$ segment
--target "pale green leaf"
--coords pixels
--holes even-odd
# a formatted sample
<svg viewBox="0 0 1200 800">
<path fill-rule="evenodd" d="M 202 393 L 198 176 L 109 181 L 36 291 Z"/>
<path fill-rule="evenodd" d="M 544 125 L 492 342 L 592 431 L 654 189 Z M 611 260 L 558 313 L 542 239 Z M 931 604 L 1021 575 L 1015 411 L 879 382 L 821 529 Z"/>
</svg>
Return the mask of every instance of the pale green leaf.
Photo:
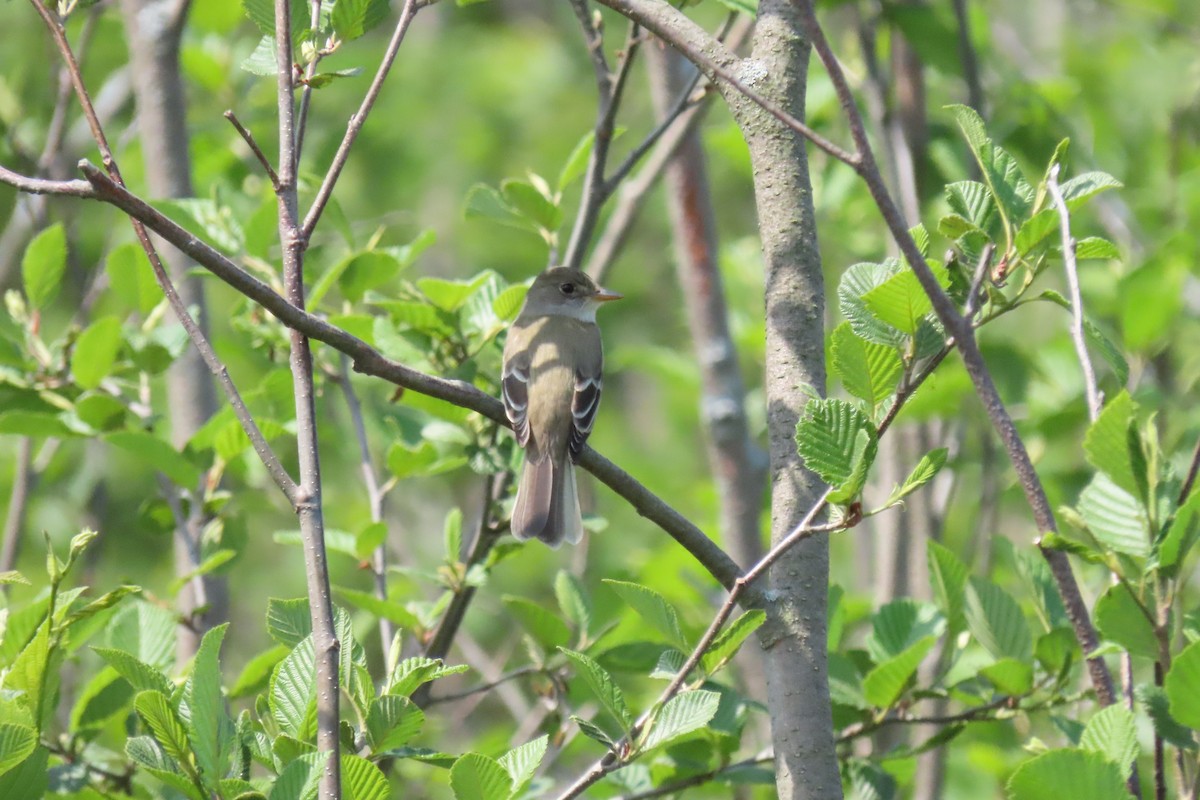
<svg viewBox="0 0 1200 800">
<path fill-rule="evenodd" d="M 849 393 L 865 401 L 872 410 L 894 391 L 903 368 L 903 363 L 895 347 L 865 340 L 855 333 L 847 321 L 838 326 L 831 335 L 832 369 L 840 378 Z"/>
<path fill-rule="evenodd" d="M 603 582 L 609 586 L 650 625 L 667 637 L 668 641 L 681 649 L 687 649 L 688 645 L 682 630 L 676 610 L 662 595 L 647 587 L 629 582 L 606 579 Z"/>
<path fill-rule="evenodd" d="M 1017 769 L 1007 784 L 1008 800 L 1064 800 L 1068 798 L 1086 798 L 1090 800 L 1130 800 L 1123 777 L 1119 768 L 1099 754 L 1075 748 L 1066 748 L 1047 752 L 1028 760 Z"/>
<path fill-rule="evenodd" d="M 753 609 L 744 613 L 731 623 L 716 637 L 703 655 L 701 663 L 705 671 L 711 674 L 717 670 L 737 653 L 743 643 L 766 619 L 765 611 Z"/>
<path fill-rule="evenodd" d="M 622 693 L 610 674 L 589 656 L 564 648 L 559 648 L 576 666 L 578 672 L 588 684 L 602 705 L 617 721 L 624 732 L 628 732 L 633 722 L 633 718 Z"/>
<path fill-rule="evenodd" d="M 1113 704 L 1096 712 L 1088 722 L 1080 739 L 1080 747 L 1085 750 L 1098 753 L 1120 768 L 1123 777 L 1128 778 L 1139 752 L 1134 714 L 1121 704 Z"/>
<path fill-rule="evenodd" d="M 1028 625 L 1016 601 L 1006 592 L 997 585 L 972 575 L 965 586 L 964 607 L 968 628 L 975 639 L 997 658 L 1011 657 L 1020 660 L 1029 660 L 1032 656 L 1032 640 Z"/>
<path fill-rule="evenodd" d="M 82 332 L 75 343 L 71 358 L 71 370 L 76 383 L 83 388 L 96 388 L 111 371 L 122 344 L 120 320 L 112 316 L 98 318 Z"/>
<path fill-rule="evenodd" d="M 796 433 L 797 449 L 807 468 L 818 474 L 834 490 L 830 497 L 831 502 L 846 502 L 857 496 L 865 484 L 867 471 L 874 460 L 877 448 L 875 429 L 869 418 L 855 406 L 844 401 L 828 399 L 810 400 L 797 426 Z"/>
<path fill-rule="evenodd" d="M 30 306 L 35 309 L 42 309 L 56 297 L 62 285 L 66 265 L 67 251 L 66 235 L 61 223 L 56 223 L 37 234 L 27 245 L 22 259 L 21 268 L 25 294 Z"/>
<path fill-rule="evenodd" d="M 1164 687 L 1170 704 L 1170 714 L 1179 722 L 1193 729 L 1200 729 L 1200 642 L 1194 642 L 1182 650 L 1173 660 L 1165 679 Z"/>
<path fill-rule="evenodd" d="M 653 714 L 653 722 L 643 731 L 638 749 L 648 751 L 671 742 L 706 726 L 717 712 L 721 696 L 716 692 L 701 690 L 694 690 L 680 693 L 670 699 Z"/>
<path fill-rule="evenodd" d="M 948 448 L 938 448 L 923 456 L 910 474 L 901 485 L 895 488 L 884 505 L 891 506 L 916 491 L 935 477 L 944 465 L 948 455 Z"/>
<path fill-rule="evenodd" d="M 930 636 L 919 640 L 903 651 L 877 665 L 863 679 L 863 691 L 866 698 L 873 706 L 880 708 L 888 708 L 901 697 L 921 662 L 936 643 L 936 637 Z"/>
<path fill-rule="evenodd" d="M 518 796 L 527 783 L 532 779 L 547 750 L 548 744 L 548 736 L 544 735 L 531 741 L 512 749 L 499 758 L 499 763 L 508 773 L 513 785 L 513 795 Z"/>
<path fill-rule="evenodd" d="M 496 760 L 477 753 L 469 753 L 457 759 L 450 771 L 450 783 L 456 800 L 508 800 L 513 788 L 512 781 L 507 771 Z"/>
</svg>

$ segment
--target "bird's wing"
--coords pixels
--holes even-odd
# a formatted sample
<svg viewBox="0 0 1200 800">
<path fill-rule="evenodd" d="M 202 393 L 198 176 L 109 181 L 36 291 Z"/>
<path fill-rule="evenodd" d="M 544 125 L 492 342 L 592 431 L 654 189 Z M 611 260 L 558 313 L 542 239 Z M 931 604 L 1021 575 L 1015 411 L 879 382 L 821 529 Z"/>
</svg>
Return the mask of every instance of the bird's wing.
<svg viewBox="0 0 1200 800">
<path fill-rule="evenodd" d="M 502 396 L 507 418 L 511 423 L 518 442 L 523 449 L 529 444 L 530 430 L 527 415 L 529 400 L 530 359 L 528 353 L 522 353 L 505 362 L 502 374 Z"/>
<path fill-rule="evenodd" d="M 577 461 L 592 430 L 599 406 L 602 389 L 602 376 L 598 368 L 593 372 L 589 370 L 577 370 L 571 407 L 572 423 L 568 448 L 573 462 Z"/>
</svg>

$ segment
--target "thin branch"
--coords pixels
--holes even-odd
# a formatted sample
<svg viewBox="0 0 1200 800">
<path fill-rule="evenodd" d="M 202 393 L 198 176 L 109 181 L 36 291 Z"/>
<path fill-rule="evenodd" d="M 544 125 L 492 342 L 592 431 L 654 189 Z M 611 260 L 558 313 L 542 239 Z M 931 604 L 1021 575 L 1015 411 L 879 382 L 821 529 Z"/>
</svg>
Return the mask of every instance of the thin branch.
<svg viewBox="0 0 1200 800">
<path fill-rule="evenodd" d="M 1058 182 L 1060 164 L 1055 164 L 1050 170 L 1047 181 L 1047 188 L 1058 213 L 1062 243 L 1062 253 L 1067 277 L 1072 313 L 1071 336 L 1083 374 L 1090 422 L 1095 422 L 1101 411 L 1101 397 L 1098 389 L 1095 371 L 1086 346 L 1083 310 L 1076 257 L 1076 243 L 1071 233 L 1069 212 Z"/>
<path fill-rule="evenodd" d="M 1015 709 L 1018 698 L 1010 696 L 1002 696 L 986 704 L 970 708 L 958 713 L 945 715 L 913 716 L 904 711 L 894 711 L 881 719 L 852 725 L 843 730 L 836 741 L 841 745 L 862 737 L 870 735 L 881 728 L 893 725 L 949 725 L 973 721 L 997 719 L 992 712 L 1004 709 Z"/>
<path fill-rule="evenodd" d="M 223 115 L 233 126 L 248 146 L 268 176 L 273 188 L 277 191 L 279 186 L 279 178 L 273 167 L 249 130 L 244 127 L 233 110 L 226 110 Z"/>
<path fill-rule="evenodd" d="M 731 53 L 721 51 L 724 63 L 719 63 L 697 44 L 702 41 L 711 49 L 720 44 L 669 4 L 647 0 L 598 0 L 604 5 L 637 22 L 680 51 L 710 77 L 715 76 L 758 105 L 789 128 L 805 137 L 814 145 L 836 159 L 852 166 L 857 166 L 859 156 L 848 151 L 819 134 L 802 121 L 783 110 L 752 88 L 729 68 L 737 63 Z M 690 38 L 685 38 L 685 31 L 691 31 Z"/>
<path fill-rule="evenodd" d="M 58 195 L 71 196 L 88 199 L 95 199 L 97 194 L 88 182 L 83 180 L 68 180 L 64 181 L 44 179 L 23 175 L 0 166 L 0 182 L 10 185 L 22 192 L 35 195 Z"/>
<path fill-rule="evenodd" d="M 428 698 L 423 705 L 427 708 L 434 705 L 462 700 L 491 690 L 506 683 L 526 676 L 540 673 L 542 669 L 532 666 L 526 666 L 511 671 L 500 676 L 494 680 L 483 683 L 458 692 Z"/>
<path fill-rule="evenodd" d="M 340 369 L 337 381 L 340 385 L 351 419 L 359 449 L 360 469 L 367 492 L 372 523 L 383 523 L 385 492 L 381 489 L 374 465 L 366 432 L 362 406 L 350 380 L 350 361 L 343 354 L 339 360 Z M 384 601 L 388 601 L 387 570 L 387 536 L 371 556 L 371 569 L 376 597 Z M 395 624 L 389 619 L 381 614 L 379 622 L 382 652 L 387 653 L 395 635 Z"/>
<path fill-rule="evenodd" d="M 1189 498 L 1196 484 L 1197 478 L 1200 473 L 1200 440 L 1199 438 L 1192 454 L 1189 468 L 1178 497 L 1178 505 L 1184 504 Z"/>
<path fill-rule="evenodd" d="M 295 399 L 299 480 L 296 508 L 304 548 L 306 581 L 316 665 L 315 685 L 317 717 L 316 741 L 318 752 L 327 753 L 319 785 L 320 800 L 334 800 L 341 797 L 339 655 L 340 646 L 335 629 L 325 538 L 313 365 L 310 341 L 301 331 L 289 330 L 289 360 Z M 287 303 L 298 310 L 305 309 L 303 263 L 306 237 L 301 234 L 298 205 L 295 102 L 292 69 L 290 0 L 274 0 L 279 150 L 278 227 L 283 256 L 283 278 Z"/>
<path fill-rule="evenodd" d="M 307 242 L 331 197 L 335 185 L 348 159 L 350 150 L 376 101 L 418 7 L 416 0 L 405 0 L 398 22 L 378 70 L 358 110 L 351 116 L 344 136 L 299 231 L 303 241 Z"/>
<path fill-rule="evenodd" d="M 603 49 L 603 37 L 600 28 L 595 25 L 586 0 L 572 0 L 570 4 L 581 24 L 596 75 L 598 110 L 591 151 L 583 185 L 582 198 L 570 239 L 561 263 L 566 266 L 580 268 L 587 245 L 591 240 L 602 207 L 609 195 L 605 174 L 608 155 L 614 134 L 616 117 L 627 78 L 640 43 L 639 26 L 631 22 L 628 35 L 615 72 L 609 69 Z"/>
<path fill-rule="evenodd" d="M 964 308 L 963 315 L 968 321 L 973 321 L 975 314 L 983 304 L 982 292 L 984 282 L 988 274 L 993 256 L 996 248 L 994 243 L 989 242 L 981 253 L 972 278 Z"/>
</svg>

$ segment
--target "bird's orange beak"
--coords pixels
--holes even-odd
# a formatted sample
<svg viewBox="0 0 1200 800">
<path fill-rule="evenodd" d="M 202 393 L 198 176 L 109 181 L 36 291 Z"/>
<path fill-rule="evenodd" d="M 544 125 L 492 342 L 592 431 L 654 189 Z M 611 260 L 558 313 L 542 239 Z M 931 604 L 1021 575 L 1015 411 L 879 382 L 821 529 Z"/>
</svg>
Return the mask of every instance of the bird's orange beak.
<svg viewBox="0 0 1200 800">
<path fill-rule="evenodd" d="M 601 302 L 607 302 L 622 299 L 625 295 L 600 287 L 594 297 L 595 300 Z"/>
</svg>

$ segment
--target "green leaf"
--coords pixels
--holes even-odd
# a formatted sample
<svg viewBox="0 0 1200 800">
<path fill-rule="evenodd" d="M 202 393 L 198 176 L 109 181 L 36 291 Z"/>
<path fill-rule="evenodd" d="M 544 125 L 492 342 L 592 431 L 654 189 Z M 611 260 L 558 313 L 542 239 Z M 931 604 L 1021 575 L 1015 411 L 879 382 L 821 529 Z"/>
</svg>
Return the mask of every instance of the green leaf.
<svg viewBox="0 0 1200 800">
<path fill-rule="evenodd" d="M 732 11 L 737 12 L 744 13 L 752 17 L 757 16 L 758 4 L 758 0 L 718 0 L 719 3 Z"/>
<path fill-rule="evenodd" d="M 458 563 L 462 550 L 462 521 L 463 517 L 461 508 L 455 507 L 448 512 L 444 522 L 443 531 L 444 546 L 447 562 L 452 563 Z"/>
<path fill-rule="evenodd" d="M 38 733 L 33 727 L 8 723 L 0 724 L 0 776 L 19 764 L 32 754 L 38 743 Z"/>
<path fill-rule="evenodd" d="M 450 769 L 450 783 L 456 800 L 507 800 L 513 790 L 513 783 L 508 773 L 503 766 L 495 760 L 479 753 L 468 753 L 459 758 Z"/>
<path fill-rule="evenodd" d="M 1139 752 L 1134 714 L 1121 704 L 1113 704 L 1096 712 L 1089 721 L 1080 739 L 1080 747 L 1084 750 L 1098 753 L 1120 768 L 1123 777 L 1128 779 Z"/>
<path fill-rule="evenodd" d="M 1147 517 L 1144 509 L 1135 497 L 1116 485 L 1104 473 L 1098 473 L 1081 493 L 1077 508 L 1088 529 L 1101 544 L 1112 551 L 1141 558 L 1149 554 L 1150 546 Z"/>
<path fill-rule="evenodd" d="M 1143 704 L 1157 734 L 1166 742 L 1175 747 L 1195 752 L 1197 747 L 1192 730 L 1183 726 L 1171 715 L 1167 694 L 1162 688 L 1147 684 L 1136 687 L 1138 699 Z"/>
<path fill-rule="evenodd" d="M 41 309 L 51 302 L 57 295 L 61 287 L 66 265 L 67 249 L 65 232 L 61 224 L 56 223 L 37 234 L 27 245 L 22 260 L 22 276 L 26 298 L 33 309 Z"/>
<path fill-rule="evenodd" d="M 375 522 L 367 525 L 355 535 L 355 554 L 362 560 L 368 559 L 377 549 L 385 544 L 388 534 L 387 524 L 383 522 Z"/>
<path fill-rule="evenodd" d="M 548 736 L 544 735 L 531 741 L 512 749 L 499 758 L 499 763 L 508 773 L 513 786 L 512 795 L 518 797 L 526 785 L 533 777 L 547 750 L 548 744 Z"/>
<path fill-rule="evenodd" d="M 345 754 L 340 757 L 341 773 L 341 800 L 388 800 L 392 796 L 387 778 L 378 766 L 364 758 L 353 754 Z"/>
<path fill-rule="evenodd" d="M 939 637 L 945 628 L 945 620 L 932 604 L 908 598 L 900 598 L 882 605 L 873 617 L 871 634 L 867 638 L 867 649 L 872 659 L 879 662 L 898 655 L 919 641 L 929 636 Z"/>
<path fill-rule="evenodd" d="M 319 784 L 325 762 L 329 753 L 314 753 L 301 756 L 290 761 L 279 774 L 273 785 L 268 800 L 316 800 Z"/>
<path fill-rule="evenodd" d="M 383 285 L 394 279 L 402 269 L 401 263 L 392 255 L 384 251 L 372 250 L 354 254 L 345 259 L 342 266 L 334 268 L 338 275 L 337 282 L 340 290 L 345 297 L 353 302 L 361 301 L 365 292 Z"/>
<path fill-rule="evenodd" d="M 585 173 L 594 146 L 595 134 L 593 130 L 589 130 L 580 140 L 573 149 L 560 171 L 556 184 L 556 189 L 560 193 L 572 183 Z"/>
<path fill-rule="evenodd" d="M 694 690 L 680 693 L 670 699 L 653 714 L 653 722 L 643 731 L 639 745 L 640 750 L 647 751 L 660 747 L 706 726 L 716 714 L 720 701 L 720 693 L 702 690 Z"/>
<path fill-rule="evenodd" d="M 1124 385 L 1129 381 L 1129 365 L 1123 353 L 1099 327 L 1089 318 L 1085 316 L 1084 321 L 1084 330 L 1087 341 L 1102 357 L 1112 370 L 1119 384 Z"/>
<path fill-rule="evenodd" d="M 975 110 L 963 105 L 951 105 L 950 109 L 963 133 L 980 168 L 990 193 L 996 202 L 1007 229 L 1014 225 L 1016 221 L 1024 217 L 1034 199 L 1034 191 L 1022 175 L 1016 161 L 1002 148 L 995 145 L 987 135 L 983 121 Z"/>
<path fill-rule="evenodd" d="M 1065 748 L 1050 751 L 1027 761 L 1019 767 L 1009 780 L 1007 787 L 1009 800 L 1063 800 L 1067 798 L 1086 798 L 1090 800 L 1130 800 L 1119 768 L 1097 753 L 1074 748 Z"/>
<path fill-rule="evenodd" d="M 110 444 L 132 454 L 179 486 L 193 491 L 199 483 L 201 472 L 192 462 L 169 443 L 149 433 L 142 431 L 126 430 L 108 434 L 103 438 Z"/>
<path fill-rule="evenodd" d="M 1196 524 L 1196 520 L 1200 513 L 1200 492 L 1193 492 L 1190 497 L 1177 511 L 1157 544 L 1159 568 L 1172 575 L 1200 536 L 1200 524 Z"/>
<path fill-rule="evenodd" d="M 980 670 L 979 674 L 991 682 L 999 692 L 1006 694 L 1017 696 L 1028 693 L 1033 687 L 1033 664 L 1012 658 L 1002 658 Z"/>
<path fill-rule="evenodd" d="M 1076 242 L 1076 259 L 1081 260 L 1091 259 L 1104 260 L 1119 260 L 1121 255 L 1115 244 L 1101 237 L 1087 237 Z"/>
<path fill-rule="evenodd" d="M 945 190 L 948 206 L 970 225 L 969 230 L 986 230 L 995 212 L 995 207 L 988 189 L 984 184 L 974 181 L 962 181 L 947 185 Z"/>
<path fill-rule="evenodd" d="M 76 341 L 71 358 L 71 368 L 74 379 L 79 386 L 90 389 L 96 388 L 111 371 L 122 344 L 120 320 L 112 316 L 99 318 L 82 332 Z"/>
<path fill-rule="evenodd" d="M 417 280 L 417 286 L 430 300 L 437 307 L 447 312 L 456 312 L 478 288 L 492 275 L 488 272 L 484 272 L 468 281 L 456 281 L 427 277 Z"/>
<path fill-rule="evenodd" d="M 538 604 L 524 598 L 505 594 L 501 599 L 508 611 L 529 634 L 545 649 L 549 651 L 568 644 L 571 639 L 571 632 L 567 624 L 558 617 Z"/>
<path fill-rule="evenodd" d="M 370 593 L 341 587 L 335 587 L 335 592 L 342 598 L 367 612 L 413 631 L 421 627 L 420 621 L 414 613 L 404 606 L 394 601 L 381 599 Z"/>
<path fill-rule="evenodd" d="M 373 753 L 377 754 L 401 747 L 420 731 L 424 724 L 425 714 L 409 698 L 393 694 L 388 694 L 377 698 L 371 702 L 367 718 L 367 726 Z"/>
<path fill-rule="evenodd" d="M 556 598 L 559 606 L 564 615 L 575 627 L 582 637 L 586 636 L 591 624 L 592 610 L 590 601 L 580 581 L 574 576 L 564 570 L 560 570 L 556 576 L 554 586 Z"/>
<path fill-rule="evenodd" d="M 51 620 L 45 620 L 38 627 L 35 634 L 21 650 L 3 678 L 3 688 L 23 694 L 23 704 L 35 715 L 33 723 L 41 731 L 54 711 L 57 675 L 56 665 L 61 659 L 61 652 L 52 646 L 50 631 Z"/>
<path fill-rule="evenodd" d="M 1051 207 L 1042 210 L 1025 221 L 1019 229 L 1014 240 L 1014 245 L 1020 257 L 1026 255 L 1059 229 L 1060 219 L 1057 211 Z"/>
<path fill-rule="evenodd" d="M 850 324 L 846 322 L 838 326 L 831 335 L 832 369 L 840 378 L 849 393 L 865 401 L 872 410 L 894 391 L 903 368 L 903 364 L 896 349 L 891 346 L 868 341 L 855 334 Z"/>
<path fill-rule="evenodd" d="M 303 741 L 315 732 L 316 671 L 313 641 L 311 635 L 301 641 L 278 665 L 271 679 L 268 701 L 273 717 L 279 725 L 282 732 Z"/>
<path fill-rule="evenodd" d="M 945 464 L 948 454 L 948 448 L 939 448 L 923 456 L 911 473 L 900 486 L 895 488 L 884 505 L 889 506 L 893 505 L 914 492 L 933 479 Z"/>
<path fill-rule="evenodd" d="M 816 399 L 808 402 L 796 430 L 797 449 L 808 469 L 816 473 L 834 490 L 829 497 L 831 502 L 844 503 L 858 496 L 865 484 L 867 472 L 875 457 L 877 444 L 874 426 L 865 414 L 848 402 L 828 399 Z"/>
<path fill-rule="evenodd" d="M 277 642 L 292 649 L 311 633 L 311 618 L 307 599 L 303 598 L 289 599 L 269 598 L 266 621 L 268 634 Z"/>
<path fill-rule="evenodd" d="M 37 746 L 24 760 L 0 776 L 0 797 L 17 799 L 18 798 L 44 798 L 47 794 L 49 773 L 47 768 L 49 752 L 44 746 Z"/>
<path fill-rule="evenodd" d="M 106 630 L 108 646 L 126 653 L 160 671 L 170 669 L 175 661 L 176 630 L 177 622 L 173 613 L 168 609 L 142 601 L 136 601 L 126 605 L 115 613 Z M 113 664 L 120 672 L 120 666 Z M 157 688 L 152 685 L 144 688 Z"/>
<path fill-rule="evenodd" d="M 1125 585 L 1118 583 L 1109 587 L 1097 602 L 1095 609 L 1095 624 L 1104 638 L 1116 643 L 1133 655 L 1154 660 L 1158 657 L 1158 645 L 1153 626 Z"/>
<path fill-rule="evenodd" d="M 135 709 L 149 728 L 155 739 L 165 752 L 174 761 L 176 766 L 194 779 L 196 773 L 191 754 L 191 750 L 186 731 L 182 722 L 166 696 L 156 691 L 144 691 L 137 695 L 134 705 Z"/>
<path fill-rule="evenodd" d="M 175 690 L 172 682 L 159 670 L 122 650 L 96 647 L 92 649 L 137 691 L 156 691 L 169 696 Z"/>
<path fill-rule="evenodd" d="M 157 199 L 150 204 L 191 233 L 215 246 L 229 255 L 238 255 L 245 249 L 245 236 L 239 220 L 231 209 L 210 198 Z"/>
<path fill-rule="evenodd" d="M 229 698 L 235 699 L 256 694 L 269 685 L 270 677 L 275 667 L 288 653 L 289 649 L 283 645 L 277 644 L 252 657 L 246 664 L 229 690 Z"/>
<path fill-rule="evenodd" d="M 895 328 L 879 319 L 866 304 L 864 296 L 887 281 L 901 270 L 901 263 L 896 259 L 889 259 L 882 264 L 868 263 L 856 263 L 845 270 L 838 284 L 839 309 L 856 334 L 868 341 L 884 345 L 899 346 L 905 342 L 906 336 Z"/>
<path fill-rule="evenodd" d="M 214 787 L 225 774 L 224 749 L 233 734 L 233 725 L 225 709 L 221 688 L 221 676 L 219 664 L 219 652 L 224 635 L 229 627 L 227 623 L 211 628 L 203 637 L 194 659 L 192 672 L 186 684 L 186 693 L 190 718 L 189 737 L 196 760 L 206 785 Z"/>
<path fill-rule="evenodd" d="M 1069 209 L 1075 209 L 1092 196 L 1109 189 L 1124 187 L 1121 182 L 1109 174 L 1096 171 L 1081 174 L 1072 178 L 1061 185 L 1060 189 Z"/>
<path fill-rule="evenodd" d="M 974 637 L 990 652 L 999 659 L 1007 657 L 1028 661 L 1032 656 L 1032 641 L 1028 625 L 1016 601 L 999 586 L 972 575 L 965 587 L 965 612 L 968 628 Z"/>
<path fill-rule="evenodd" d="M 689 649 L 686 639 L 682 631 L 676 610 L 662 595 L 647 587 L 633 583 L 608 579 L 604 579 L 604 583 L 608 585 L 649 624 L 665 636 L 670 643 L 681 649 Z"/>
<path fill-rule="evenodd" d="M 329 21 L 337 36 L 344 41 L 349 41 L 360 37 L 375 27 L 386 18 L 389 12 L 388 0 L 338 0 L 333 5 Z"/>
<path fill-rule="evenodd" d="M 1170 714 L 1179 722 L 1194 729 L 1200 728 L 1200 642 L 1194 642 L 1183 649 L 1173 661 L 1165 679 L 1164 688 L 1170 704 Z"/>
<path fill-rule="evenodd" d="M 130 686 L 114 669 L 106 668 L 96 672 L 80 691 L 71 712 L 70 725 L 72 730 L 87 732 L 100 728 L 117 714 L 126 712 L 134 697 L 134 691 Z"/>
<path fill-rule="evenodd" d="M 743 643 L 766 619 L 765 611 L 753 609 L 744 613 L 726 627 L 714 640 L 702 656 L 701 664 L 704 670 L 710 674 L 715 672 L 735 655 Z"/>
<path fill-rule="evenodd" d="M 577 715 L 571 715 L 570 719 L 577 724 L 583 734 L 589 738 L 600 743 L 606 747 L 611 749 L 615 743 L 613 737 L 598 725 Z"/>
<path fill-rule="evenodd" d="M 590 657 L 584 654 L 560 647 L 559 650 L 575 663 L 579 673 L 586 681 L 601 704 L 618 722 L 623 732 L 628 733 L 633 722 L 633 718 L 622 693 L 610 674 Z"/>
<path fill-rule="evenodd" d="M 556 231 L 562 222 L 562 213 L 558 206 L 545 196 L 530 182 L 509 179 L 502 182 L 500 188 L 502 197 L 507 206 L 520 215 L 530 220 L 540 229 L 550 232 Z"/>
<path fill-rule="evenodd" d="M 509 322 L 516 318 L 523 304 L 529 287 L 519 284 L 508 287 L 499 293 L 492 302 L 492 309 L 501 322 Z"/>
<path fill-rule="evenodd" d="M 936 637 L 930 636 L 921 639 L 895 656 L 884 661 L 870 671 L 863 680 L 863 689 L 865 697 L 872 705 L 882 709 L 890 707 L 901 697 L 922 661 L 936 643 Z"/>
<path fill-rule="evenodd" d="M 464 207 L 464 215 L 466 219 L 480 218 L 487 219 L 505 226 L 538 234 L 538 228 L 531 220 L 510 208 L 498 190 L 485 184 L 480 183 L 472 186 L 467 195 Z"/>
<path fill-rule="evenodd" d="M 431 659 L 423 657 L 412 657 L 399 662 L 389 678 L 386 688 L 388 694 L 408 696 L 423 684 L 440 678 L 462 673 L 470 668 L 466 665 L 447 666 L 439 659 Z"/>
<path fill-rule="evenodd" d="M 863 300 L 872 313 L 882 321 L 908 335 L 915 334 L 919 323 L 932 309 L 931 302 L 921 286 L 915 273 L 908 268 L 891 277 L 862 296 Z"/>
<path fill-rule="evenodd" d="M 1088 462 L 1106 474 L 1118 486 L 1131 495 L 1140 496 L 1139 486 L 1145 485 L 1145 475 L 1137 476 L 1131 447 L 1136 440 L 1132 433 L 1137 407 L 1127 392 L 1123 390 L 1106 404 L 1097 418 L 1085 434 L 1083 446 Z"/>
</svg>

